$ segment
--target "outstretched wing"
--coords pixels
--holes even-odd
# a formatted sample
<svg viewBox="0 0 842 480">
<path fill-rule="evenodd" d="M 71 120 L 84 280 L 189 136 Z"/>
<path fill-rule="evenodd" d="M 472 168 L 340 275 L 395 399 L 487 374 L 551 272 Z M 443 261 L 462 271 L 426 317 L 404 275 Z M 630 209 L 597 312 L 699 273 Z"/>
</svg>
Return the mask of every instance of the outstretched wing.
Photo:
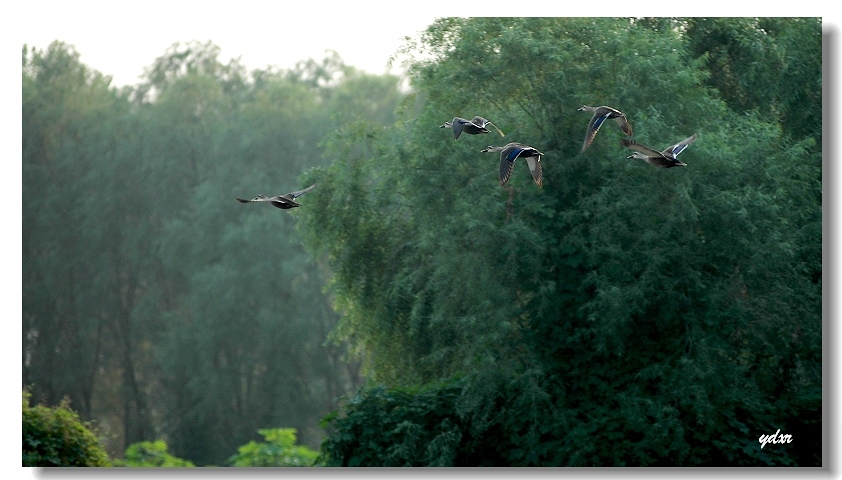
<svg viewBox="0 0 842 480">
<path fill-rule="evenodd" d="M 237 201 L 241 203 L 246 203 L 253 202 L 264 201 L 268 198 L 264 195 L 262 194 L 258 195 L 258 196 L 248 200 L 239 198 L 236 198 Z"/>
<path fill-rule="evenodd" d="M 485 127 L 488 123 L 489 125 L 490 121 L 480 116 L 475 116 L 470 122 L 480 127 Z"/>
<path fill-rule="evenodd" d="M 540 152 L 532 148 L 525 145 L 513 142 L 507 145 L 500 153 L 500 178 L 501 186 L 504 186 L 508 181 L 513 170 L 516 159 L 521 156 L 526 152 L 529 155 L 540 155 Z M 530 166 L 530 170 L 532 170 L 532 166 Z"/>
<path fill-rule="evenodd" d="M 541 162 L 541 155 L 539 154 L 534 156 L 526 157 L 526 160 L 534 180 L 538 187 L 542 187 L 542 180 L 543 176 Z"/>
<path fill-rule="evenodd" d="M 502 136 L 506 136 L 497 126 L 487 119 L 483 117 L 479 116 L 475 116 L 471 121 L 475 126 L 480 127 L 479 133 L 486 133 L 486 129 L 487 125 L 493 126 L 498 132 Z"/>
<path fill-rule="evenodd" d="M 630 139 L 622 139 L 621 144 L 625 147 L 630 149 L 644 154 L 649 157 L 653 157 L 657 158 L 664 157 L 662 153 L 655 150 Z"/>
<path fill-rule="evenodd" d="M 499 177 L 501 186 L 504 186 L 508 181 L 512 173 L 516 159 L 523 150 L 522 146 L 515 144 L 508 144 L 500 153 L 500 166 Z"/>
<path fill-rule="evenodd" d="M 289 193 L 281 196 L 283 197 L 290 200 L 294 200 L 302 195 L 306 194 L 314 188 L 315 188 L 316 184 L 311 185 L 311 186 L 301 190 Z"/>
<path fill-rule="evenodd" d="M 618 124 L 620 128 L 626 136 L 633 136 L 633 130 L 631 125 L 624 114 L 619 114 L 621 115 L 615 118 L 615 119 Z"/>
<path fill-rule="evenodd" d="M 595 136 L 601 127 L 604 121 L 611 115 L 611 111 L 609 111 L 601 115 L 594 115 L 591 119 L 587 128 L 586 135 L 583 146 L 580 152 L 584 152 L 591 144 Z"/>
<path fill-rule="evenodd" d="M 694 134 L 683 141 L 669 147 L 662 152 L 665 155 L 670 155 L 674 158 L 677 157 L 682 152 L 691 144 L 696 140 L 698 134 Z"/>
<path fill-rule="evenodd" d="M 452 121 L 452 128 L 454 136 L 454 140 L 459 138 L 463 130 L 465 123 L 469 123 L 465 119 L 458 117 L 454 117 Z"/>
</svg>

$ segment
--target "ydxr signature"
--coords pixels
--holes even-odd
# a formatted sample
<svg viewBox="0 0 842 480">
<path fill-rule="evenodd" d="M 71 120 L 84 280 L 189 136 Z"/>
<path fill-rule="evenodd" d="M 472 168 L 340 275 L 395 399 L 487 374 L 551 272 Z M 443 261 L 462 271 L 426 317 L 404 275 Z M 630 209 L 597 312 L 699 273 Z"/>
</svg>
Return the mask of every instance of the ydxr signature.
<svg viewBox="0 0 842 480">
<path fill-rule="evenodd" d="M 787 443 L 791 443 L 793 437 L 789 434 L 786 434 L 778 436 L 780 429 L 778 429 L 775 434 L 769 435 L 762 435 L 758 438 L 761 445 L 761 450 L 765 445 L 766 443 L 777 444 Z"/>
</svg>

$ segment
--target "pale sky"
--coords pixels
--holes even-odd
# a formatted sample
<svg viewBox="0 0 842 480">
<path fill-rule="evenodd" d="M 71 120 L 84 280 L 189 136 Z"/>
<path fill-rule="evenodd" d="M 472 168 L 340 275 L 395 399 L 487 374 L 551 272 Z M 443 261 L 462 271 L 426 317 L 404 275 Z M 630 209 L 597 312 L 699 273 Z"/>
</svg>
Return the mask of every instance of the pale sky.
<svg viewBox="0 0 842 480">
<path fill-rule="evenodd" d="M 220 59 L 223 63 L 238 56 L 248 71 L 269 66 L 291 68 L 299 61 L 309 59 L 322 60 L 326 50 L 336 50 L 345 63 L 374 74 L 384 73 L 390 56 L 396 53 L 406 36 L 416 37 L 439 16 L 599 16 L 603 15 L 636 16 L 677 15 L 666 2 L 629 2 L 618 0 L 596 0 L 588 4 L 544 0 L 534 1 L 479 0 L 475 2 L 455 2 L 450 0 L 403 2 L 380 0 L 310 0 L 274 1 L 238 0 L 222 3 L 192 0 L 146 0 L 139 2 L 121 2 L 97 0 L 33 0 L 15 4 L 2 27 L 16 29 L 20 39 L 15 49 L 17 62 L 23 43 L 43 50 L 56 39 L 75 47 L 82 63 L 112 78 L 112 86 L 136 85 L 144 71 L 174 43 L 211 42 L 221 48 Z M 804 7 L 820 0 L 806 0 L 806 4 L 799 2 L 801 13 L 781 12 L 747 12 L 729 0 L 708 0 L 701 6 L 691 6 L 690 15 L 717 15 L 703 12 L 720 11 L 723 5 L 728 7 L 726 15 L 820 15 L 820 12 L 808 12 Z M 400 64 L 395 64 L 390 72 L 400 73 Z"/>
<path fill-rule="evenodd" d="M 226 3 L 152 0 L 135 3 L 93 0 L 66 2 L 36 0 L 19 9 L 21 42 L 18 49 L 25 44 L 44 50 L 53 40 L 60 40 L 75 47 L 82 63 L 112 78 L 112 86 L 136 85 L 144 71 L 175 42 L 210 41 L 221 48 L 220 58 L 223 63 L 238 56 L 248 71 L 269 66 L 291 68 L 299 61 L 311 58 L 321 61 L 329 50 L 337 51 L 345 63 L 374 74 L 386 73 L 388 58 L 397 51 L 406 35 L 415 37 L 436 19 L 432 10 L 386 2 L 331 2 L 299 0 L 293 2 L 240 0 Z M 383 12 L 383 8 L 402 8 L 401 12 Z M 391 72 L 401 72 L 400 65 L 396 63 Z"/>
</svg>

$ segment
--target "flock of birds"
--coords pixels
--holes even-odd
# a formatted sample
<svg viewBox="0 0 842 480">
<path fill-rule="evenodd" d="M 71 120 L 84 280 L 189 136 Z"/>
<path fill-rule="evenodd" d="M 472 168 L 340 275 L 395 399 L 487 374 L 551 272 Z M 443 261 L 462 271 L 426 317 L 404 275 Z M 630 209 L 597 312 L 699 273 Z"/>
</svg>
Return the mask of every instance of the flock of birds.
<svg viewBox="0 0 842 480">
<path fill-rule="evenodd" d="M 526 161 L 537 187 L 542 187 L 543 177 L 541 158 L 544 154 L 535 148 L 518 142 L 511 142 L 503 146 L 490 145 L 480 151 L 480 153 L 500 152 L 499 180 L 501 186 L 505 186 L 513 172 L 515 161 L 520 157 Z M 677 159 L 678 155 L 697 139 L 698 135 L 694 134 L 684 140 L 659 151 L 631 139 L 621 139 L 621 145 L 634 151 L 628 158 L 641 159 L 656 167 L 667 168 L 687 165 Z M 587 128 L 584 143 L 580 153 L 585 151 L 592 143 L 598 131 L 606 120 L 614 119 L 623 133 L 630 138 L 633 133 L 633 129 L 624 113 L 612 107 L 606 106 L 595 107 L 584 105 L 577 110 L 594 112 Z M 494 127 L 501 136 L 506 136 L 500 129 L 486 118 L 476 116 L 469 120 L 457 116 L 441 125 L 440 128 L 452 128 L 455 141 L 463 133 L 474 135 L 490 133 L 488 126 Z M 250 200 L 236 198 L 240 203 L 259 202 L 268 202 L 279 209 L 289 209 L 301 206 L 295 199 L 315 188 L 316 183 L 305 189 L 271 197 L 261 194 Z"/>
</svg>

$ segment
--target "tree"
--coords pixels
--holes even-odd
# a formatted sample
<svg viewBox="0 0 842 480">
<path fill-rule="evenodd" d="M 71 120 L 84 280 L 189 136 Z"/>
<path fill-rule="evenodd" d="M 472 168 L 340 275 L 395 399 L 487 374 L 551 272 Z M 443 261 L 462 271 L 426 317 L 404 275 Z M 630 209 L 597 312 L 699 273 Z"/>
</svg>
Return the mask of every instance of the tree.
<svg viewBox="0 0 842 480">
<path fill-rule="evenodd" d="M 396 123 L 388 132 L 360 123 L 344 126 L 325 144 L 334 164 L 306 173 L 326 186 L 301 217 L 307 245 L 329 258 L 332 288 L 342 315 L 336 334 L 352 343 L 364 362 L 369 377 L 394 389 L 364 391 L 331 424 L 335 432 L 322 449 L 335 464 L 433 464 L 421 451 L 404 458 L 368 445 L 385 445 L 402 423 L 398 407 L 421 399 L 378 401 L 380 395 L 399 397 L 400 389 L 446 382 L 424 394 L 424 404 L 446 403 L 442 417 L 413 416 L 408 425 L 434 439 L 445 417 L 455 431 L 470 431 L 479 452 L 495 451 L 494 464 L 523 466 L 716 465 L 815 465 L 820 462 L 821 348 L 820 165 L 814 158 L 816 125 L 803 138 L 784 134 L 778 117 L 734 111 L 727 95 L 710 88 L 706 59 L 694 56 L 684 23 L 617 19 L 441 19 L 424 33 L 423 47 L 435 57 L 413 66 L 413 85 L 424 100 L 418 120 Z M 504 141 L 522 141 L 544 152 L 545 187 L 537 189 L 519 163 L 507 189 L 496 182 L 496 161 L 477 154 L 494 137 L 435 138 L 435 127 L 454 115 L 490 117 L 506 134 Z M 588 152 L 578 154 L 588 119 L 575 111 L 582 104 L 618 106 L 629 116 L 639 141 L 664 147 L 697 132 L 700 138 L 681 156 L 689 167 L 665 170 L 627 159 L 616 129 L 604 128 Z M 802 445 L 773 453 L 759 449 L 759 434 L 798 429 Z M 381 414 L 385 426 L 361 433 L 355 427 Z M 811 67 L 801 78 L 812 88 L 817 71 Z M 460 377 L 458 396 L 447 379 Z M 821 50 L 811 48 L 809 65 Z"/>
<path fill-rule="evenodd" d="M 316 427 L 319 418 L 335 407 L 334 399 L 359 380 L 341 367 L 341 348 L 321 346 L 337 318 L 322 290 L 323 278 L 320 264 L 301 247 L 296 231 L 296 212 L 235 203 L 234 198 L 264 193 L 275 194 L 304 187 L 295 178 L 306 166 L 323 162 L 317 143 L 330 124 L 328 112 L 321 108 L 321 89 L 285 75 L 266 71 L 256 73 L 254 83 L 230 98 L 217 78 L 189 72 L 172 78 L 153 107 L 162 110 L 155 118 L 172 119 L 163 129 L 173 136 L 186 122 L 179 112 L 204 112 L 195 122 L 197 128 L 173 138 L 172 145 L 196 145 L 198 152 L 174 150 L 172 161 L 182 167 L 195 159 L 192 181 L 182 195 L 183 208 L 169 217 L 160 239 L 160 255 L 170 277 L 182 279 L 171 307 L 165 314 L 172 322 L 157 351 L 164 386 L 172 402 L 164 408 L 173 450 L 199 464 L 222 464 L 233 448 L 248 441 L 262 425 L 282 423 L 297 429 L 306 444 L 317 445 L 322 434 Z M 183 93 L 170 97 L 178 82 L 196 86 L 193 106 L 180 106 L 188 97 Z M 306 204 L 322 187 L 318 188 L 300 201 Z"/>
<path fill-rule="evenodd" d="M 307 167 L 325 162 L 318 143 L 339 115 L 387 122 L 401 96 L 391 76 L 382 83 L 343 65 L 338 56 L 325 63 L 348 74 L 324 84 L 272 69 L 248 74 L 236 60 L 220 63 L 218 47 L 210 43 L 176 44 L 153 63 L 141 85 L 119 91 L 109 87 L 109 78 L 82 65 L 72 47 L 58 42 L 45 52 L 23 48 L 24 185 L 23 386 L 32 385 L 33 398 L 53 402 L 68 394 L 84 419 L 100 419 L 109 449 L 115 456 L 144 441 L 163 438 L 176 455 L 199 464 L 221 464 L 262 426 L 281 423 L 296 428 L 304 444 L 317 446 L 324 434 L 317 426 L 318 419 L 335 407 L 335 399 L 362 382 L 355 362 L 346 362 L 343 343 L 325 341 L 337 318 L 323 291 L 325 262 L 310 255 L 298 241 L 294 212 L 243 207 L 233 197 L 297 187 L 299 174 Z M 378 98 L 367 100 L 375 84 Z M 343 90 L 332 100 L 333 89 Z"/>
<path fill-rule="evenodd" d="M 822 48 L 821 18 L 694 18 L 686 20 L 686 34 L 691 51 L 705 62 L 710 75 L 706 83 L 716 88 L 734 111 L 759 111 L 762 115 L 779 119 L 784 132 L 799 140 L 811 135 L 821 145 L 821 128 L 815 128 L 814 115 L 822 109 L 822 87 L 821 57 L 814 54 Z"/>
<path fill-rule="evenodd" d="M 123 376 L 114 390 L 123 390 L 125 435 L 143 437 L 151 430 L 149 411 L 137 367 L 139 352 L 134 343 L 135 328 L 131 316 L 141 297 L 143 265 L 128 258 L 140 258 L 149 251 L 131 252 L 138 247 L 134 239 L 144 236 L 134 226 L 147 224 L 138 223 L 133 201 L 127 209 L 123 198 L 136 192 L 137 183 L 131 184 L 133 160 L 124 147 L 134 145 L 127 98 L 108 87 L 110 79 L 81 65 L 73 48 L 55 41 L 46 52 L 24 49 L 23 154 L 23 236 L 24 386 L 31 385 L 34 398 L 49 404 L 57 402 L 63 395 L 69 396 L 85 418 L 92 418 L 97 407 L 95 391 L 97 374 L 104 365 L 118 364 Z M 68 372 L 58 377 L 56 371 Z"/>
</svg>

